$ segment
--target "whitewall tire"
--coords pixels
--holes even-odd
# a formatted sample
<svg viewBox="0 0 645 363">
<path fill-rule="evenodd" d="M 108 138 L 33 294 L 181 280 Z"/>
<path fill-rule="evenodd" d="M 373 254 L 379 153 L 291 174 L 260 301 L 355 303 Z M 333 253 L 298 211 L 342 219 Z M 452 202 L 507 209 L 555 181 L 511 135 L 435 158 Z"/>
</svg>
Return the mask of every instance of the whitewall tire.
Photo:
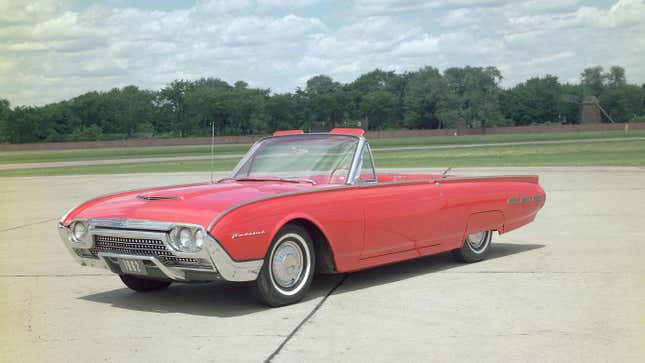
<svg viewBox="0 0 645 363">
<path fill-rule="evenodd" d="M 288 224 L 279 231 L 273 241 L 268 251 L 261 271 L 256 282 L 255 290 L 261 302 L 273 307 L 291 304 L 301 300 L 309 288 L 315 272 L 315 252 L 311 238 L 305 229 L 295 224 Z"/>
</svg>

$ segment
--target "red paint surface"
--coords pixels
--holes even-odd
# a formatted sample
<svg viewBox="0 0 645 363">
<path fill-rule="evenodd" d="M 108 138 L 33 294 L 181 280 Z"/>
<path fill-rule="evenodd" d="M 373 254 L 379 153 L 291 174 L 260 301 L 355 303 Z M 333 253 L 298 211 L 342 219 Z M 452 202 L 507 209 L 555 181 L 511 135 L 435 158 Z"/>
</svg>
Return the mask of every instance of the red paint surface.
<svg viewBox="0 0 645 363">
<path fill-rule="evenodd" d="M 304 134 L 304 131 L 302 130 L 281 130 L 279 131 L 275 131 L 273 134 L 273 136 L 277 136 L 294 135 Z"/>
<path fill-rule="evenodd" d="M 142 190 L 101 197 L 83 204 L 70 213 L 62 223 L 69 224 L 74 218 L 127 218 L 197 224 L 207 228 L 217 216 L 217 221 L 210 232 L 235 260 L 258 259 L 263 258 L 273 238 L 282 226 L 295 219 L 307 220 L 319 228 L 328 241 L 333 253 L 337 271 L 345 272 L 451 250 L 460 247 L 466 235 L 483 230 L 497 230 L 504 233 L 531 222 L 544 204 L 545 195 L 536 177 L 503 177 L 459 178 L 428 174 L 379 174 L 377 184 L 351 186 L 323 184 L 291 183 L 276 181 L 229 181 L 213 184 L 199 184 Z M 171 200 L 142 200 L 136 195 L 176 197 Z M 266 233 L 233 239 L 233 234 L 260 232 Z M 509 204 L 510 198 L 517 198 L 520 202 Z M 522 197 L 532 197 L 529 201 L 522 202 Z M 533 200 L 533 196 L 541 196 L 541 200 Z"/>
<path fill-rule="evenodd" d="M 330 134 L 336 134 L 349 135 L 362 136 L 365 134 L 365 130 L 358 128 L 335 128 L 329 131 Z"/>
</svg>

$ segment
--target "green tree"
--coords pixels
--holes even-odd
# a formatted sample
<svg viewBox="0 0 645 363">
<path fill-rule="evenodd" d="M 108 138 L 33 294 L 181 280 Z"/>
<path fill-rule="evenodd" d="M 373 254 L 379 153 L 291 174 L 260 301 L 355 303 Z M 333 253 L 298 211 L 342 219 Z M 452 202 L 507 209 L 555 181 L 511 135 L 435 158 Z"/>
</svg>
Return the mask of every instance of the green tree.
<svg viewBox="0 0 645 363">
<path fill-rule="evenodd" d="M 367 118 L 369 122 L 369 127 L 373 129 L 379 129 L 400 127 L 400 122 L 403 118 L 403 108 L 402 103 L 405 86 L 405 82 L 403 77 L 391 71 L 387 72 L 379 69 L 372 71 L 362 75 L 346 86 L 346 93 L 350 103 L 349 110 L 350 118 L 360 120 Z"/>
<path fill-rule="evenodd" d="M 12 112 L 9 101 L 5 99 L 0 99 L 0 143 L 9 142 L 8 135 L 8 128 L 7 130 L 9 120 L 11 117 L 11 112 Z"/>
<path fill-rule="evenodd" d="M 492 127 L 505 125 L 506 121 L 500 109 L 499 98 L 501 91 L 498 84 L 503 79 L 500 71 L 495 67 L 471 67 L 467 66 L 463 68 L 448 68 L 444 74 L 448 90 L 447 94 L 449 107 L 443 114 L 443 120 L 446 127 L 462 126 L 479 127 Z"/>
<path fill-rule="evenodd" d="M 311 122 L 315 122 L 326 128 L 332 128 L 343 123 L 345 119 L 345 114 L 349 104 L 348 99 L 340 83 L 334 81 L 331 77 L 324 75 L 318 75 L 308 80 L 306 83 L 305 93 L 308 101 L 308 114 Z"/>
<path fill-rule="evenodd" d="M 504 92 L 502 104 L 506 117 L 512 119 L 515 125 L 528 125 L 537 123 L 556 122 L 560 119 L 559 116 L 558 103 L 561 97 L 561 90 L 557 77 L 549 75 L 542 78 L 532 78 Z"/>
<path fill-rule="evenodd" d="M 566 83 L 560 85 L 560 97 L 558 98 L 557 107 L 559 117 L 562 122 L 573 124 L 578 124 L 580 121 L 581 104 L 584 92 L 582 85 L 579 85 Z"/>
<path fill-rule="evenodd" d="M 589 95 L 599 96 L 601 94 L 604 87 L 604 83 L 605 77 L 603 73 L 603 67 L 599 66 L 585 68 L 581 74 L 581 85 L 583 86 L 584 94 Z"/>
<path fill-rule="evenodd" d="M 627 122 L 636 117 L 645 115 L 645 90 L 635 85 L 628 85 L 625 84 L 607 88 L 603 93 L 599 99 L 600 103 L 615 122 Z"/>
<path fill-rule="evenodd" d="M 406 74 L 406 80 L 405 95 L 403 100 L 404 108 L 404 120 L 408 128 L 443 128 L 442 120 L 440 115 L 447 109 L 447 84 L 445 80 L 436 68 L 430 67 L 424 67 L 415 72 Z"/>
<path fill-rule="evenodd" d="M 186 95 L 194 86 L 190 81 L 180 80 L 176 80 L 167 86 L 161 89 L 155 103 L 168 117 L 166 118 L 167 128 L 179 137 L 183 137 L 190 128 L 186 110 Z"/>
<path fill-rule="evenodd" d="M 605 76 L 606 82 L 608 87 L 618 87 L 626 85 L 625 68 L 618 66 L 612 66 L 609 71 Z"/>
<path fill-rule="evenodd" d="M 18 106 L 13 109 L 8 120 L 6 127 L 6 134 L 5 136 L 8 142 L 13 143 L 25 143 L 43 141 L 45 138 L 44 130 L 40 126 L 40 118 L 38 114 L 39 109 L 35 107 L 30 107 Z"/>
<path fill-rule="evenodd" d="M 270 132 L 277 130 L 296 129 L 303 129 L 308 127 L 305 123 L 306 115 L 306 107 L 303 98 L 296 94 L 285 93 L 287 94 L 275 94 L 268 98 L 266 102 L 267 126 L 267 131 Z"/>
<path fill-rule="evenodd" d="M 574 123 L 579 121 L 581 101 L 585 95 L 597 95 L 601 104 L 617 122 L 645 120 L 645 85 L 629 85 L 624 67 L 612 66 L 606 73 L 601 66 L 584 69 L 579 84 L 560 84 L 555 76 L 531 78 L 507 90 L 501 90 L 499 86 L 502 75 L 496 67 L 450 67 L 442 74 L 436 68 L 428 67 L 402 74 L 378 69 L 364 74 L 347 84 L 342 84 L 325 75 L 315 76 L 308 80 L 305 88 L 288 93 L 272 94 L 266 89 L 256 88 L 243 81 L 238 81 L 233 85 L 216 78 L 173 81 L 159 91 L 143 90 L 133 85 L 104 92 L 88 92 L 68 100 L 37 107 L 12 107 L 7 100 L 0 99 L 0 142 L 35 142 L 138 137 L 140 133 L 153 133 L 159 136 L 204 136 L 210 134 L 210 124 L 214 122 L 218 135 L 232 135 L 268 133 L 278 129 L 302 128 L 308 130 L 315 128 L 328 129 L 337 126 L 355 126 L 357 122 L 367 119 L 371 129 L 402 128 L 437 128 L 461 126 L 478 127 L 502 126 L 511 121 L 518 125 L 559 121 Z"/>
</svg>

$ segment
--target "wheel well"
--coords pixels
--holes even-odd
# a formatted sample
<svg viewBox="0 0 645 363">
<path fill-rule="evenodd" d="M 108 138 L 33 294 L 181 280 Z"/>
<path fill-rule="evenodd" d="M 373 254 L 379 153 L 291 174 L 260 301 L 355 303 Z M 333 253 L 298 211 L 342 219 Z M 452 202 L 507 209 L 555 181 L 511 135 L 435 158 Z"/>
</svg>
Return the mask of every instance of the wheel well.
<svg viewBox="0 0 645 363">
<path fill-rule="evenodd" d="M 316 257 L 316 271 L 324 273 L 333 273 L 336 271 L 333 253 L 330 247 L 327 239 L 320 229 L 315 224 L 308 220 L 304 219 L 295 219 L 288 222 L 290 224 L 296 224 L 304 228 L 312 239 L 314 246 Z"/>
</svg>

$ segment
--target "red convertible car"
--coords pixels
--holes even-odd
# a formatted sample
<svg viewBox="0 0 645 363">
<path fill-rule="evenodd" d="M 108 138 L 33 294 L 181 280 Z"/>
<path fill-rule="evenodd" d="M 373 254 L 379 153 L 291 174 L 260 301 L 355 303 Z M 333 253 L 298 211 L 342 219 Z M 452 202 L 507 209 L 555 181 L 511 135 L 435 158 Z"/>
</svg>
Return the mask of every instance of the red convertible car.
<svg viewBox="0 0 645 363">
<path fill-rule="evenodd" d="M 490 251 L 492 232 L 505 233 L 531 222 L 546 201 L 537 176 L 460 177 L 440 174 L 406 174 L 376 173 L 371 151 L 361 129 L 334 129 L 328 133 L 304 133 L 299 130 L 280 131 L 255 143 L 234 170 L 231 177 L 212 182 L 131 191 L 99 197 L 81 204 L 62 217 L 59 226 L 60 236 L 72 255 L 81 265 L 105 268 L 119 275 L 125 285 L 137 291 L 148 291 L 166 288 L 173 282 L 251 281 L 261 301 L 270 306 L 279 306 L 299 301 L 306 294 L 315 272 L 328 273 L 348 272 L 449 251 L 459 260 L 469 262 L 481 261 Z"/>
</svg>

